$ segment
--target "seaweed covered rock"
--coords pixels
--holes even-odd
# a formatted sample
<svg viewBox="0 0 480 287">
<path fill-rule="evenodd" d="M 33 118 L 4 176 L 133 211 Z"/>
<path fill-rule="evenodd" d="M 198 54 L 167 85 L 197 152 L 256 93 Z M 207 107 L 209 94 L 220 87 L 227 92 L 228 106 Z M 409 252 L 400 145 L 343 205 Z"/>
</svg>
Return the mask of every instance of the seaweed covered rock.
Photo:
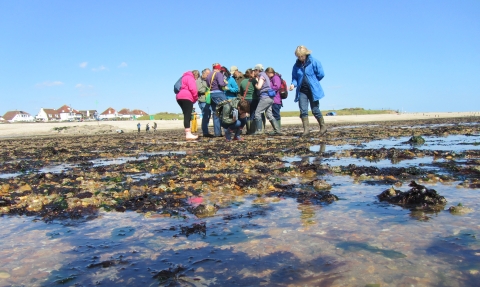
<svg viewBox="0 0 480 287">
<path fill-rule="evenodd" d="M 425 139 L 423 137 L 419 136 L 413 136 L 408 140 L 408 144 L 409 143 L 413 145 L 423 145 L 425 143 Z"/>
<path fill-rule="evenodd" d="M 468 207 L 463 206 L 460 202 L 457 206 L 452 206 L 448 209 L 451 214 L 458 215 L 467 214 L 473 212 L 473 209 Z"/>
<path fill-rule="evenodd" d="M 395 190 L 393 187 L 384 191 L 376 197 L 378 197 L 380 201 L 386 201 L 393 204 L 404 206 L 418 206 L 441 205 L 445 205 L 447 202 L 445 198 L 437 193 L 434 189 L 429 189 L 422 185 L 417 184 L 414 180 L 408 185 L 413 188 L 406 192 L 403 192 L 399 190 Z"/>
<path fill-rule="evenodd" d="M 209 205 L 201 204 L 194 208 L 193 207 L 192 213 L 196 215 L 199 218 L 211 217 L 215 215 L 218 209 L 219 208 L 215 205 Z"/>
</svg>

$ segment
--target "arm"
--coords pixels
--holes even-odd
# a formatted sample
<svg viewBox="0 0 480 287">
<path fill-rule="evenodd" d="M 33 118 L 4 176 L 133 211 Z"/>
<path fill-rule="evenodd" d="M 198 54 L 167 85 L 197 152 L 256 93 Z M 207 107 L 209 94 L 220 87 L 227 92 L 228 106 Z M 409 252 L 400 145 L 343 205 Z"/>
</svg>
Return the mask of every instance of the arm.
<svg viewBox="0 0 480 287">
<path fill-rule="evenodd" d="M 235 80 L 231 77 L 228 81 L 228 90 L 233 93 L 238 93 L 239 91 L 238 85 L 237 84 Z"/>
<path fill-rule="evenodd" d="M 323 67 L 319 61 L 315 60 L 313 63 L 313 67 L 315 75 L 318 81 L 321 81 L 323 79 L 324 75 Z"/>
<path fill-rule="evenodd" d="M 243 81 L 240 85 L 239 89 L 239 93 L 241 94 L 242 97 L 245 93 L 245 87 L 242 85 Z"/>
<path fill-rule="evenodd" d="M 221 73 L 216 73 L 215 76 L 215 80 L 217 83 L 219 89 L 220 89 L 226 86 L 226 85 L 223 74 Z"/>
<path fill-rule="evenodd" d="M 272 77 L 271 82 L 271 88 L 276 91 L 278 91 L 280 89 L 281 83 L 280 77 L 278 75 L 274 75 L 276 76 Z"/>
<path fill-rule="evenodd" d="M 192 99 L 194 103 L 198 100 L 198 92 L 196 83 L 194 79 L 189 77 L 188 80 L 188 89 L 192 95 Z"/>
<path fill-rule="evenodd" d="M 258 81 L 255 85 L 255 86 L 259 91 L 262 87 L 264 82 L 265 81 L 263 77 L 260 77 Z"/>
<path fill-rule="evenodd" d="M 292 69 L 292 79 L 291 83 L 290 88 L 289 90 L 291 91 L 298 85 L 297 80 L 297 71 L 296 64 L 295 64 Z"/>
<path fill-rule="evenodd" d="M 200 78 L 196 80 L 196 84 L 198 93 L 203 94 L 205 93 L 207 88 L 204 81 Z"/>
</svg>

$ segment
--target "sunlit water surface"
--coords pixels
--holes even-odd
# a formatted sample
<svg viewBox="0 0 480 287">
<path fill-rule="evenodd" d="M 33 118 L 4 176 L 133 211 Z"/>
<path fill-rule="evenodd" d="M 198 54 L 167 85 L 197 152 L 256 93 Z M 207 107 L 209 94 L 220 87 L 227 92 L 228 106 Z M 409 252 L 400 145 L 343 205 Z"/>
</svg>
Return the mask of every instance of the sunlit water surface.
<svg viewBox="0 0 480 287">
<path fill-rule="evenodd" d="M 183 286 L 271 286 L 279 285 L 306 286 L 477 286 L 480 281 L 480 190 L 458 188 L 459 182 L 428 185 L 449 201 L 442 212 L 428 213 L 421 209 L 413 211 L 392 205 L 378 202 L 376 195 L 391 186 L 359 184 L 349 177 L 341 176 L 321 177 L 333 186 L 331 192 L 341 199 L 329 205 L 298 203 L 295 199 L 278 197 L 237 197 L 229 207 L 221 208 L 214 217 L 199 219 L 186 211 L 177 217 L 163 217 L 158 214 L 100 212 L 99 217 L 88 221 L 66 221 L 46 223 L 31 217 L 5 216 L 1 217 L 0 242 L 0 286 L 96 286 L 156 286 L 160 285 Z M 478 137 L 454 136 L 447 139 L 429 138 L 420 149 L 455 150 L 478 149 Z M 332 157 L 321 159 L 323 164 L 340 165 L 408 166 L 433 163 L 432 157 L 419 158 L 393 163 L 386 159 L 371 164 L 362 159 Z M 409 148 L 404 143 L 408 138 L 367 142 L 362 148 Z M 475 211 L 465 215 L 452 215 L 447 208 L 460 203 L 471 208 Z M 96 165 L 120 164 L 130 160 L 140 160 L 147 155 L 141 157 L 91 161 Z M 207 231 L 186 235 L 182 228 L 205 223 Z M 318 157 L 285 157 L 286 166 L 300 160 L 316 161 Z M 340 147 L 328 146 L 326 152 L 357 148 L 353 145 Z M 64 165 L 45 168 L 42 172 L 55 172 L 69 167 Z M 322 146 L 312 146 L 311 150 L 318 153 Z M 146 178 L 152 175 L 143 173 L 135 177 Z M 400 189 L 404 191 L 409 189 L 405 183 Z"/>
</svg>

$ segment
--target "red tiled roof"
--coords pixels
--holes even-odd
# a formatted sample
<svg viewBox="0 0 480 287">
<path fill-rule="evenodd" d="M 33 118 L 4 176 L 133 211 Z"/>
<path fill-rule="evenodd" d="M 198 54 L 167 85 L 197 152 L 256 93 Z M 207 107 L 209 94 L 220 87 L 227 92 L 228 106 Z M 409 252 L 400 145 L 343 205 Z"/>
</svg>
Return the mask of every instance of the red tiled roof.
<svg viewBox="0 0 480 287">
<path fill-rule="evenodd" d="M 137 109 L 136 109 L 132 111 L 132 114 L 137 115 L 147 115 L 147 113 L 141 110 Z"/>
<path fill-rule="evenodd" d="M 120 115 L 131 115 L 131 113 L 130 109 L 125 108 L 121 110 L 117 113 Z"/>
<path fill-rule="evenodd" d="M 70 108 L 68 105 L 64 105 L 57 109 L 58 114 L 59 113 L 70 113 L 71 106 Z M 72 108 L 72 111 L 72 112 L 76 114 L 80 114 L 80 112 Z"/>
<path fill-rule="evenodd" d="M 114 114 L 116 113 L 115 109 L 114 109 L 110 107 L 107 109 L 102 113 L 101 114 L 101 115 L 105 115 Z"/>
<path fill-rule="evenodd" d="M 4 114 L 3 118 L 8 121 L 13 119 L 16 115 L 21 114 L 31 115 L 29 113 L 22 111 L 9 111 Z"/>
</svg>

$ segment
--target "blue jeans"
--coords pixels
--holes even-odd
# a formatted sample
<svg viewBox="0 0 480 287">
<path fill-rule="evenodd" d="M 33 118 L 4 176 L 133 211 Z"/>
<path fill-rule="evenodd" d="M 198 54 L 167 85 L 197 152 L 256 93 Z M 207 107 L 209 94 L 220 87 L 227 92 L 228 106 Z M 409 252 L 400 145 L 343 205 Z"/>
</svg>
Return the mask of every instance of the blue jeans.
<svg viewBox="0 0 480 287">
<path fill-rule="evenodd" d="M 299 95 L 299 100 L 300 118 L 308 117 L 308 104 L 310 104 L 311 109 L 312 113 L 317 119 L 322 117 L 321 110 L 320 112 L 319 105 L 319 100 L 315 101 L 313 99 L 313 95 L 308 96 L 305 94 L 300 92 Z"/>
<path fill-rule="evenodd" d="M 204 102 L 198 102 L 199 107 L 202 114 L 202 124 L 201 124 L 203 135 L 207 135 L 209 133 L 208 129 L 208 125 L 211 117 L 211 105 Z"/>
<path fill-rule="evenodd" d="M 217 136 L 222 136 L 221 127 L 221 123 L 220 118 L 218 118 L 215 111 L 216 111 L 217 104 L 227 99 L 223 91 L 211 91 L 210 95 L 211 99 L 211 108 L 213 113 L 214 131 L 214 135 Z"/>
<path fill-rule="evenodd" d="M 241 131 L 246 124 L 247 120 L 247 118 L 240 118 L 242 119 L 238 119 L 235 123 L 231 124 L 226 124 L 222 123 L 222 126 L 225 130 L 226 137 L 229 141 L 231 138 L 230 139 L 231 136 L 230 131 L 234 132 L 234 136 L 237 137 L 239 137 Z"/>
<path fill-rule="evenodd" d="M 278 121 L 281 119 L 280 112 L 282 105 L 283 104 L 273 104 L 272 107 L 272 113 L 274 118 Z"/>
</svg>

